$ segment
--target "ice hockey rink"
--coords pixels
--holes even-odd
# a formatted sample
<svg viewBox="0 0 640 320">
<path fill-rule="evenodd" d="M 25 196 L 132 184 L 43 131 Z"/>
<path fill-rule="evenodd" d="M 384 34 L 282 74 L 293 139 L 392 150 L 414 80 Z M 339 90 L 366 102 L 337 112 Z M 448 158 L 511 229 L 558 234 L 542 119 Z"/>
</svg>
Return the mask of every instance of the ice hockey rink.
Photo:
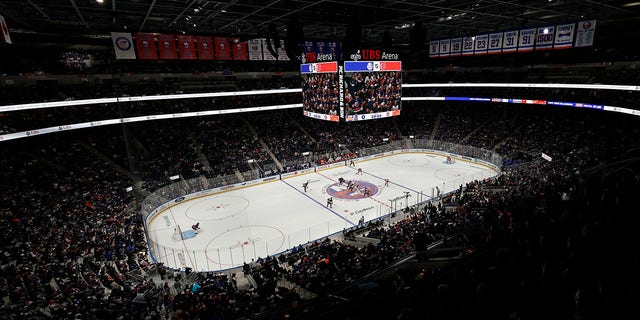
<svg viewBox="0 0 640 320">
<path fill-rule="evenodd" d="M 485 163 L 457 158 L 454 163 L 446 163 L 446 157 L 440 154 L 425 152 L 405 152 L 396 154 L 378 155 L 367 160 L 355 161 L 354 165 L 342 163 L 323 168 L 316 168 L 262 180 L 254 184 L 219 190 L 178 201 L 146 220 L 152 258 L 176 269 L 190 268 L 197 271 L 215 271 L 233 268 L 258 258 L 276 254 L 298 245 L 326 237 L 357 225 L 362 220 L 384 219 L 390 213 L 430 199 L 435 196 L 449 192 L 470 181 L 496 176 L 499 172 L 495 166 Z M 348 190 L 346 183 L 340 184 L 339 178 L 353 182 L 358 185 Z M 181 226 L 182 239 L 176 238 L 175 225 Z M 197 222 L 200 228 L 197 234 L 192 228 Z M 332 206 L 328 206 L 327 201 L 330 196 L 333 200 Z M 306 193 L 303 184 L 308 182 Z M 358 175 L 358 168 L 362 168 L 362 173 Z M 385 178 L 390 181 L 385 185 Z"/>
</svg>

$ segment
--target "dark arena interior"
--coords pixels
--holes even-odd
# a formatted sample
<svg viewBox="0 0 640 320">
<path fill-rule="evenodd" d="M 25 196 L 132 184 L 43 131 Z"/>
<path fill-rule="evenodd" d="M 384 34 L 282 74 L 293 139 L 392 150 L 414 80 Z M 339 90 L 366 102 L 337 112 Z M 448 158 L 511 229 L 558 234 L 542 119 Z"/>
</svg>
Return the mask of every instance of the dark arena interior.
<svg viewBox="0 0 640 320">
<path fill-rule="evenodd" d="M 203 319 L 220 320 L 233 319 L 492 319 L 627 319 L 637 313 L 639 270 L 636 210 L 640 187 L 640 2 L 552 0 L 313 0 L 185 0 L 4 0 L 0 2 L 0 212 L 2 216 L 0 255 L 0 319 Z M 188 246 L 213 234 L 212 224 L 205 220 L 181 225 L 166 218 L 167 237 L 150 229 L 150 222 L 201 191 L 213 196 L 243 194 L 261 188 L 273 188 L 273 206 L 259 208 L 263 200 L 250 198 L 246 219 L 301 220 L 313 210 L 349 225 L 294 243 L 261 256 L 254 242 L 226 243 L 231 261 L 225 268 L 218 248 L 217 259 L 202 259 Z M 361 195 L 358 184 L 341 179 L 330 188 L 359 195 L 356 200 L 327 198 L 316 186 L 334 170 L 351 170 L 363 180 L 373 176 L 366 166 L 373 157 L 426 151 L 453 175 L 463 166 L 484 163 L 494 166 L 499 174 L 434 188 L 425 180 L 395 199 L 377 194 L 400 188 L 395 178 L 369 182 Z M 346 204 L 370 206 L 345 219 L 337 209 Z M 412 166 L 408 155 L 401 169 L 419 176 L 426 166 Z M 277 196 L 280 189 L 292 193 L 297 200 Z M 229 204 L 213 204 L 212 210 L 223 210 Z M 303 186 L 287 182 L 307 178 Z M 361 211 L 379 216 L 365 219 Z M 184 246 L 184 253 L 167 247 Z"/>
</svg>

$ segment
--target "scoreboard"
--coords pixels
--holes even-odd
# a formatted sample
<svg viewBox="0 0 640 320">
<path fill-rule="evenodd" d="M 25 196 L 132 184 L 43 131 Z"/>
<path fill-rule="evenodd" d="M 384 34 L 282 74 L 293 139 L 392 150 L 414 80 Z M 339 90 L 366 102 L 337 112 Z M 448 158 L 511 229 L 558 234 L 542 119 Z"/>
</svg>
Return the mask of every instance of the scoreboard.
<svg viewBox="0 0 640 320">
<path fill-rule="evenodd" d="M 354 121 L 377 119 L 395 116 L 399 116 L 401 109 L 401 61 L 346 61 L 344 64 L 344 95 L 345 121 L 349 122 Z"/>
<path fill-rule="evenodd" d="M 332 61 L 302 64 L 300 70 L 302 78 L 303 112 L 305 116 L 323 120 L 335 122 L 344 121 L 348 122 L 383 118 L 401 115 L 401 78 L 402 63 L 398 61 L 345 61 L 342 65 Z"/>
<path fill-rule="evenodd" d="M 318 63 L 301 64 L 300 68 L 302 79 L 303 112 L 305 116 L 328 121 L 338 122 L 340 119 L 338 114 L 340 97 L 339 93 L 340 89 L 338 78 L 338 62 L 320 62 Z"/>
</svg>

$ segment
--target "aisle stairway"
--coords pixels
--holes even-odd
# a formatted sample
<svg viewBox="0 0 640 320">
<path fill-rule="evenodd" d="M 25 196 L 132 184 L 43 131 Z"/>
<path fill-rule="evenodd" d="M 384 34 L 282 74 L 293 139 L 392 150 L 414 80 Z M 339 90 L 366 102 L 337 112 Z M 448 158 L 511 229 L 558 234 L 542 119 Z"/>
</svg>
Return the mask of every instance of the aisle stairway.
<svg viewBox="0 0 640 320">
<path fill-rule="evenodd" d="M 443 116 L 443 111 L 440 111 L 440 112 L 436 118 L 429 140 L 434 140 L 435 138 L 441 122 L 441 120 Z"/>
<path fill-rule="evenodd" d="M 274 163 L 275 163 L 279 170 L 283 171 L 283 166 L 281 162 L 279 161 L 275 155 L 267 145 L 259 136 L 257 132 L 250 122 L 244 118 L 242 118 L 245 123 L 245 125 L 249 130 L 257 139 L 258 142 L 265 151 L 270 157 Z"/>
</svg>

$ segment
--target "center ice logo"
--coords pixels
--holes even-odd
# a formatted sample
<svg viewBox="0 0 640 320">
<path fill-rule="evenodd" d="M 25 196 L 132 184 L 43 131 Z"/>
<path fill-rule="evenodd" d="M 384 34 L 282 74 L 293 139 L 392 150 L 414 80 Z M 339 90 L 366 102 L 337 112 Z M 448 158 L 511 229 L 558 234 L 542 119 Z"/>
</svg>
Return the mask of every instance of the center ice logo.
<svg viewBox="0 0 640 320">
<path fill-rule="evenodd" d="M 377 186 L 371 183 L 365 181 L 358 180 L 348 181 L 341 184 L 339 183 L 334 183 L 326 187 L 326 193 L 334 198 L 350 200 L 355 200 L 367 198 L 377 194 L 379 190 Z M 348 184 L 351 183 L 352 185 Z"/>
</svg>

